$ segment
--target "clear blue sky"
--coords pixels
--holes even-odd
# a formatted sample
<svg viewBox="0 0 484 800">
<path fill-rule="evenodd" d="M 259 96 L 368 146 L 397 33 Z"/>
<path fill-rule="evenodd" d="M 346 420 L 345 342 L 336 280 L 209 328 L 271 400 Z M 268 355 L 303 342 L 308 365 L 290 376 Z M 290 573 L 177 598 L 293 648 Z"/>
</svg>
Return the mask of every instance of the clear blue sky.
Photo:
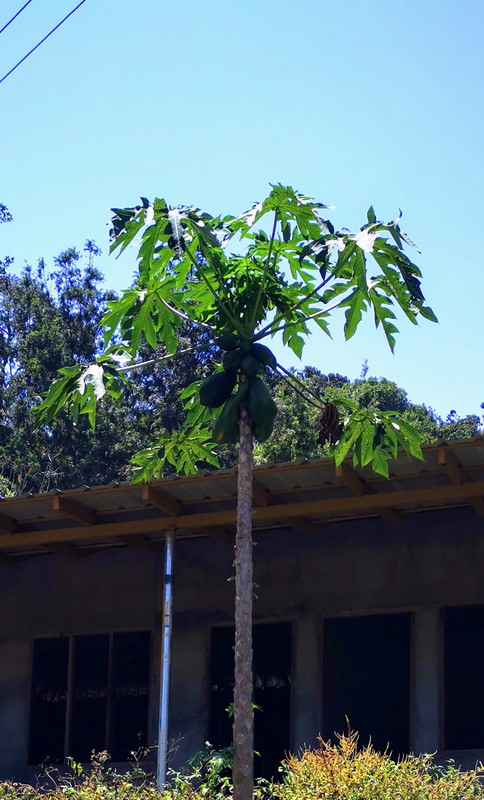
<svg viewBox="0 0 484 800">
<path fill-rule="evenodd" d="M 394 357 L 369 321 L 349 344 L 317 335 L 303 353 L 303 363 L 358 378 L 365 358 L 371 375 L 389 377 L 406 389 L 413 402 L 424 402 L 445 416 L 452 407 L 461 414 L 479 413 L 484 394 L 482 359 L 483 258 L 479 243 L 483 228 L 484 8 L 480 0 L 406 0 L 405 4 L 384 0 L 293 1 L 285 0 L 186 0 L 182 2 L 89 0 L 0 86 L 0 201 L 9 206 L 15 222 L 0 227 L 0 257 L 14 255 L 17 268 L 42 256 L 48 260 L 71 244 L 81 248 L 86 238 L 94 238 L 107 255 L 107 223 L 110 206 L 134 205 L 139 195 L 164 196 L 170 204 L 193 203 L 213 213 L 238 213 L 266 194 L 269 182 L 290 183 L 300 190 L 338 208 L 332 213 L 335 225 L 359 228 L 371 203 L 380 217 L 391 220 L 402 207 L 403 228 L 423 250 L 417 261 L 424 274 L 423 292 L 441 320 L 439 326 L 424 322 L 416 329 L 403 319 Z M 77 4 L 77 0 L 34 0 L 0 37 L 0 78 Z M 100 266 L 110 287 L 121 289 L 131 283 L 134 251 L 124 259 L 103 258 Z M 1 0 L 0 27 L 23 5 L 23 0 Z"/>
</svg>

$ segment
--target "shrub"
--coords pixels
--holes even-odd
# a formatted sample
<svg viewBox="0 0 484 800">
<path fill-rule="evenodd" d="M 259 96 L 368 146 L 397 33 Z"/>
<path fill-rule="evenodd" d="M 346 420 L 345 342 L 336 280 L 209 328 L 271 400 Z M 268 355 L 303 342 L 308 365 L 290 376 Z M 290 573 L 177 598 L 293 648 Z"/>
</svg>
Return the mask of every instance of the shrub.
<svg viewBox="0 0 484 800">
<path fill-rule="evenodd" d="M 380 754 L 370 746 L 359 748 L 357 733 L 339 737 L 336 745 L 321 740 L 317 750 L 306 749 L 299 756 L 289 756 L 281 768 L 281 783 L 272 784 L 264 781 L 257 782 L 253 800 L 484 800 L 484 785 L 479 781 L 481 769 L 465 772 L 455 768 L 450 762 L 443 766 L 437 765 L 431 755 L 408 756 L 394 762 L 389 753 Z M 71 774 L 62 776 L 57 770 L 48 772 L 37 788 L 8 782 L 0 783 L 0 800 L 223 800 L 231 798 L 232 789 L 227 770 L 231 760 L 231 750 L 214 751 L 209 744 L 190 761 L 185 770 L 172 774 L 170 786 L 163 792 L 158 791 L 151 776 L 143 772 L 139 765 L 127 774 L 119 774 L 107 767 L 107 753 L 94 754 L 91 770 L 85 772 L 81 765 L 71 762 Z"/>
<path fill-rule="evenodd" d="M 380 754 L 370 745 L 362 749 L 358 749 L 358 735 L 350 732 L 347 736 L 339 736 L 336 745 L 321 740 L 318 750 L 306 750 L 298 756 L 290 756 L 283 765 L 284 779 L 281 785 L 273 787 L 274 798 L 280 800 L 369 800 L 484 800 L 484 786 L 480 783 L 478 771 L 462 772 L 449 763 L 442 767 L 435 764 L 433 757 L 428 755 L 418 756 L 409 755 L 397 761 L 392 760 L 389 753 Z"/>
</svg>

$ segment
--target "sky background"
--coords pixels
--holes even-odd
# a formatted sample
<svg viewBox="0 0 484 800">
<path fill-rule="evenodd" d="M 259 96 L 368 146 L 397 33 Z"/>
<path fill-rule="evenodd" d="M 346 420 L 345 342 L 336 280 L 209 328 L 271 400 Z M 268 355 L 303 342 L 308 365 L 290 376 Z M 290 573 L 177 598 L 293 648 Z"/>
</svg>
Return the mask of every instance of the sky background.
<svg viewBox="0 0 484 800">
<path fill-rule="evenodd" d="M 439 326 L 424 321 L 416 328 L 403 318 L 393 357 L 380 330 L 375 332 L 370 317 L 348 344 L 342 338 L 342 319 L 335 321 L 333 341 L 318 332 L 306 346 L 301 363 L 295 357 L 279 358 L 288 366 L 307 365 L 357 378 L 366 359 L 370 374 L 395 380 L 413 401 L 431 406 L 444 418 L 452 408 L 460 414 L 479 413 L 484 400 L 482 310 L 484 301 L 480 241 L 483 229 L 484 7 L 481 0 L 381 0 L 308 0 L 304 3 L 286 0 L 186 0 L 182 2 L 89 0 L 0 86 L 0 199 L 14 215 L 14 222 L 0 227 L 0 257 L 14 256 L 16 269 L 44 257 L 49 264 L 60 251 L 94 238 L 104 252 L 99 264 L 109 287 L 120 290 L 130 284 L 135 267 L 135 249 L 118 259 L 107 257 L 109 208 L 135 205 L 139 196 L 163 196 L 171 205 L 194 204 L 211 213 L 239 213 L 267 195 L 269 182 L 286 183 L 336 208 L 330 215 L 335 225 L 357 230 L 365 222 L 368 205 L 373 204 L 378 217 L 388 221 L 403 209 L 402 227 L 423 251 L 415 259 L 422 270 L 424 294 L 439 318 Z M 77 4 L 76 0 L 34 0 L 0 36 L 0 78 Z M 0 0 L 0 28 L 19 10 L 23 0 Z"/>
</svg>

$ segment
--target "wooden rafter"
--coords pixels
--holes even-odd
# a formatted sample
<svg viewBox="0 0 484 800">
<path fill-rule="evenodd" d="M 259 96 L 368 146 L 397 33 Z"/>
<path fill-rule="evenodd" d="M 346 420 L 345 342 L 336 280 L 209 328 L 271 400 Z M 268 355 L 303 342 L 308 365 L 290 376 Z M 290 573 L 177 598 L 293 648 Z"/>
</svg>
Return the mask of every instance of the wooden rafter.
<svg viewBox="0 0 484 800">
<path fill-rule="evenodd" d="M 253 479 L 252 491 L 253 493 L 253 500 L 257 506 L 267 507 L 273 503 L 273 499 L 269 491 L 257 480 Z"/>
<path fill-rule="evenodd" d="M 276 504 L 253 509 L 253 520 L 260 524 L 284 520 L 284 524 L 291 524 L 294 519 L 320 516 L 331 515 L 333 521 L 338 514 L 343 518 L 354 515 L 368 515 L 381 514 L 382 509 L 403 508 L 411 506 L 453 504 L 473 504 L 474 500 L 484 497 L 484 481 L 475 481 L 459 485 L 433 486 L 419 489 L 397 490 L 359 496 L 339 497 Z M 177 517 L 160 517 L 148 519 L 136 519 L 92 525 L 81 530 L 73 527 L 42 530 L 25 531 L 17 535 L 0 534 L 0 550 L 49 544 L 53 542 L 67 542 L 123 538 L 128 535 L 145 534 L 155 534 L 172 527 L 180 531 L 191 531 L 201 532 L 213 527 L 233 527 L 236 523 L 236 507 L 227 510 L 185 513 Z"/>
<path fill-rule="evenodd" d="M 275 504 L 276 501 L 273 495 L 258 481 L 254 478 L 252 487 L 253 493 L 253 500 L 256 505 L 262 507 L 267 507 Z M 311 532 L 311 530 L 306 519 L 301 518 L 297 518 L 291 521 L 291 528 L 299 535 L 306 535 Z"/>
<path fill-rule="evenodd" d="M 90 551 L 83 551 L 68 543 L 62 541 L 43 546 L 45 550 L 73 560 L 78 560 L 90 554 Z"/>
<path fill-rule="evenodd" d="M 156 489 L 150 485 L 144 485 L 142 489 L 142 496 L 144 501 L 149 503 L 162 511 L 172 517 L 178 517 L 182 512 L 183 508 L 182 504 L 165 492 L 160 489 Z"/>
<path fill-rule="evenodd" d="M 10 535 L 14 534 L 18 531 L 18 527 L 16 523 L 9 517 L 0 513 L 0 532 L 10 534 Z"/>
<path fill-rule="evenodd" d="M 452 484 L 457 485 L 467 484 L 471 481 L 470 477 L 458 459 L 454 451 L 449 446 L 442 446 L 438 452 L 438 462 L 440 466 L 443 466 L 448 477 Z M 472 502 L 473 507 L 479 515 L 484 516 L 484 497 L 477 497 Z"/>
<path fill-rule="evenodd" d="M 54 511 L 58 512 L 67 517 L 76 521 L 85 526 L 91 526 L 96 525 L 98 521 L 94 513 L 81 504 L 69 498 L 63 497 L 61 493 L 53 497 L 52 504 Z"/>
<path fill-rule="evenodd" d="M 374 489 L 352 468 L 350 464 L 343 462 L 340 466 L 336 468 L 336 476 L 355 496 L 360 497 L 366 495 L 375 495 Z M 403 520 L 402 515 L 390 507 L 386 508 L 379 508 L 375 505 L 375 510 L 382 518 L 386 523 L 394 525 L 401 524 Z"/>
<path fill-rule="evenodd" d="M 127 544 L 136 549 L 141 550 L 145 552 L 157 552 L 160 548 L 161 544 L 148 539 L 144 536 L 140 535 L 127 535 L 119 539 L 120 544 Z"/>
<path fill-rule="evenodd" d="M 235 539 L 235 533 L 227 529 L 227 527 L 210 527 L 205 529 L 205 533 L 212 538 L 220 542 L 225 545 L 233 546 Z"/>
</svg>

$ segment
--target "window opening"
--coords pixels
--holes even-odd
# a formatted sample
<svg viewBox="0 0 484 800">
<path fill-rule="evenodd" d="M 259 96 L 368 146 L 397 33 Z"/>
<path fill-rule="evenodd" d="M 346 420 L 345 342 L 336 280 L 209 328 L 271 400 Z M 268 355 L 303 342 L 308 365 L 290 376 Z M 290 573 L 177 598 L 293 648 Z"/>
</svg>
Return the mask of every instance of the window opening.
<svg viewBox="0 0 484 800">
<path fill-rule="evenodd" d="M 261 710 L 256 710 L 254 717 L 254 749 L 261 755 L 255 757 L 254 769 L 256 776 L 269 778 L 277 776 L 277 770 L 281 761 L 290 748 L 291 645 L 291 623 L 272 623 L 253 626 L 253 656 L 254 702 Z M 233 701 L 234 673 L 234 627 L 212 629 L 211 658 L 211 692 L 210 741 L 216 748 L 228 746 L 232 741 L 232 721 L 225 710 Z"/>
<path fill-rule="evenodd" d="M 325 739 L 334 739 L 335 733 L 346 733 L 349 727 L 359 733 L 359 742 L 361 746 L 368 744 L 369 738 L 376 750 L 383 751 L 388 746 L 394 757 L 409 751 L 410 633 L 410 614 L 390 614 L 324 620 L 323 735 Z"/>
<path fill-rule="evenodd" d="M 132 751 L 147 743 L 150 659 L 150 633 L 136 632 L 43 639 L 34 641 L 30 733 L 29 763 L 39 764 L 47 759 L 53 763 L 61 762 L 68 755 L 81 762 L 89 762 L 93 751 L 108 750 L 113 761 L 126 761 Z M 70 650 L 73 664 L 71 687 L 68 689 L 68 667 Z M 70 723 L 67 714 L 68 702 L 71 706 Z"/>
<path fill-rule="evenodd" d="M 449 608 L 444 610 L 444 746 L 446 750 L 474 749 L 484 747 L 484 605 Z"/>
</svg>

